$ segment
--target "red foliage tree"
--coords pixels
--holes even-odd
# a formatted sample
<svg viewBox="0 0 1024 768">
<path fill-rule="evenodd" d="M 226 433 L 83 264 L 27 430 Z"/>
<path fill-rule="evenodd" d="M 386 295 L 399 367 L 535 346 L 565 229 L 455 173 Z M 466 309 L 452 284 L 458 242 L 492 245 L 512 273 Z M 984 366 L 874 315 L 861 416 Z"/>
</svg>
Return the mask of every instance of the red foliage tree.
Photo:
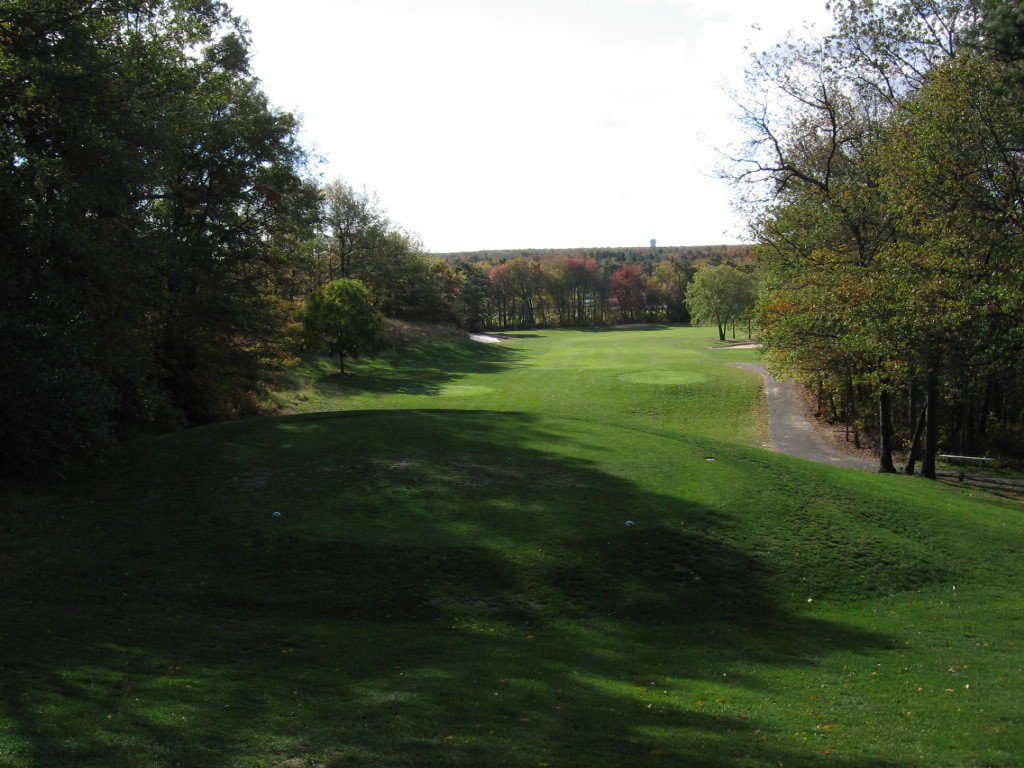
<svg viewBox="0 0 1024 768">
<path fill-rule="evenodd" d="M 623 321 L 639 321 L 644 319 L 646 308 L 647 285 L 645 277 L 635 265 L 625 265 L 616 270 L 611 276 L 612 290 L 612 297 Z"/>
</svg>

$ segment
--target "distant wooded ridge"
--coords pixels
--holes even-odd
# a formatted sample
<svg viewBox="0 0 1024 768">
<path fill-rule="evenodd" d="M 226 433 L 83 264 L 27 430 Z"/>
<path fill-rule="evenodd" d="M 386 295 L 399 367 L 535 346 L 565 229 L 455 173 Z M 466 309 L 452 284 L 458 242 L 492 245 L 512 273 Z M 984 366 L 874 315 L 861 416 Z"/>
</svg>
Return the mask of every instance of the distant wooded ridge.
<svg viewBox="0 0 1024 768">
<path fill-rule="evenodd" d="M 659 246 L 563 248 L 503 249 L 443 253 L 435 253 L 431 255 L 453 262 L 484 263 L 499 263 L 522 257 L 537 260 L 543 260 L 567 256 L 591 258 L 600 261 L 633 262 L 659 262 L 667 259 L 678 258 L 692 262 L 703 261 L 716 265 L 726 261 L 746 261 L 753 258 L 753 246 L 741 244 L 719 244 L 694 246 Z"/>
</svg>

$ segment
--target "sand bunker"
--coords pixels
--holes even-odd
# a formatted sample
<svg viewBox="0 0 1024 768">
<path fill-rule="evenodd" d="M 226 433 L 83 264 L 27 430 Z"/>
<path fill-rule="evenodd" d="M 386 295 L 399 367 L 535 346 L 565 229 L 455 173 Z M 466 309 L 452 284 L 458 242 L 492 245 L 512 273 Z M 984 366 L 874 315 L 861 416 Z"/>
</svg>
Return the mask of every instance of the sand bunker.
<svg viewBox="0 0 1024 768">
<path fill-rule="evenodd" d="M 485 334 L 471 334 L 470 339 L 479 343 L 492 344 L 501 344 L 504 340 L 498 337 Z"/>
</svg>

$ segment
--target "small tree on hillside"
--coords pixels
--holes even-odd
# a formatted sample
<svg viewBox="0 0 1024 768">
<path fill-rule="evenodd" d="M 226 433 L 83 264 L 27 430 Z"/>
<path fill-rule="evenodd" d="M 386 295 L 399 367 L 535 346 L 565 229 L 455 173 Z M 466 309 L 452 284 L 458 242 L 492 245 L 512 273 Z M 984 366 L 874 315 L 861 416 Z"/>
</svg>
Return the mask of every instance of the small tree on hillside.
<svg viewBox="0 0 1024 768">
<path fill-rule="evenodd" d="M 698 270 L 686 291 L 686 300 L 695 323 L 717 323 L 720 341 L 725 341 L 727 324 L 742 316 L 753 307 L 755 299 L 754 285 L 751 277 L 731 266 L 725 265 L 717 267 L 708 267 Z"/>
<path fill-rule="evenodd" d="M 308 301 L 304 325 L 306 344 L 309 349 L 321 349 L 338 356 L 342 375 L 344 371 L 344 360 L 346 356 L 357 356 L 373 348 L 379 337 L 382 319 L 380 314 L 373 306 L 370 292 L 360 281 L 349 279 L 340 279 L 331 282 L 312 293 Z"/>
</svg>

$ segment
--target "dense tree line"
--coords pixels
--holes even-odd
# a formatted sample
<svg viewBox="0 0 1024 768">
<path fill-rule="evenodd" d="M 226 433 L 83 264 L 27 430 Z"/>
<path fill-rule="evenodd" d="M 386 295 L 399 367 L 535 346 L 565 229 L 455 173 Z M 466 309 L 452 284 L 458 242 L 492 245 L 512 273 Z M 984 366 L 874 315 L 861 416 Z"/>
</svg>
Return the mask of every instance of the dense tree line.
<svg viewBox="0 0 1024 768">
<path fill-rule="evenodd" d="M 583 326 L 654 321 L 689 322 L 690 314 L 686 302 L 686 287 L 698 270 L 691 262 L 680 259 L 665 260 L 654 266 L 620 265 L 581 256 L 559 256 L 541 261 L 525 257 L 517 257 L 496 265 L 459 263 L 460 272 L 486 275 L 486 289 L 478 310 L 478 325 L 504 329 L 546 326 Z"/>
<path fill-rule="evenodd" d="M 856 442 L 867 432 L 878 441 L 881 471 L 894 471 L 893 450 L 907 450 L 906 472 L 913 471 L 920 455 L 923 475 L 934 477 L 936 454 L 943 449 L 963 454 L 990 453 L 1019 456 L 1024 450 L 1024 322 L 1024 80 L 1022 74 L 1024 19 L 1020 4 L 982 0 L 893 0 L 871 4 L 847 0 L 834 4 L 835 30 L 825 39 L 794 41 L 754 57 L 749 71 L 744 116 L 749 142 L 736 152 L 731 173 L 741 187 L 758 242 L 763 338 L 770 363 L 815 387 L 821 411 L 844 423 Z"/>
<path fill-rule="evenodd" d="M 7 0 L 0 10 L 0 260 L 0 434 L 0 469 L 18 472 L 60 462 L 63 456 L 92 449 L 113 435 L 214 419 L 252 411 L 267 368 L 284 354 L 281 330 L 287 313 L 279 292 L 290 240 L 301 238 L 315 216 L 316 191 L 305 179 L 295 117 L 271 109 L 250 69 L 244 28 L 221 3 L 210 0 Z"/>
<path fill-rule="evenodd" d="M 694 263 L 702 263 L 716 266 L 728 261 L 735 264 L 752 262 L 754 248 L 746 245 L 706 245 L 704 246 L 588 247 L 564 249 L 502 249 L 432 254 L 454 263 L 467 263 L 500 264 L 516 258 L 524 258 L 542 262 L 568 257 L 576 257 L 596 260 L 604 266 L 607 261 L 616 267 L 632 263 L 641 268 L 653 268 L 662 262 L 679 260 Z"/>
<path fill-rule="evenodd" d="M 0 473 L 3 477 L 60 468 L 71 457 L 91 452 L 111 439 L 259 412 L 275 375 L 310 344 L 339 355 L 366 348 L 347 331 L 373 329 L 373 320 L 332 330 L 321 327 L 331 313 L 321 303 L 304 329 L 307 297 L 343 299 L 353 308 L 364 288 L 373 312 L 438 321 L 463 321 L 463 286 L 475 284 L 446 261 L 426 256 L 416 238 L 389 222 L 374 199 L 340 182 L 321 187 L 312 181 L 293 115 L 272 108 L 251 70 L 246 26 L 217 0 L 6 0 L 0 7 L 0 355 Z M 362 282 L 359 286 L 325 288 L 341 278 Z"/>
<path fill-rule="evenodd" d="M 497 250 L 434 255 L 452 263 L 464 280 L 459 304 L 462 322 L 474 330 L 481 328 L 513 329 L 546 326 L 585 326 L 643 322 L 689 323 L 693 312 L 686 292 L 698 273 L 723 267 L 745 285 L 751 285 L 755 251 L 749 246 L 699 246 L 691 247 Z M 754 323 L 748 300 L 742 310 L 730 311 L 724 324 Z M 701 316 L 700 322 L 714 322 L 712 315 Z"/>
</svg>

